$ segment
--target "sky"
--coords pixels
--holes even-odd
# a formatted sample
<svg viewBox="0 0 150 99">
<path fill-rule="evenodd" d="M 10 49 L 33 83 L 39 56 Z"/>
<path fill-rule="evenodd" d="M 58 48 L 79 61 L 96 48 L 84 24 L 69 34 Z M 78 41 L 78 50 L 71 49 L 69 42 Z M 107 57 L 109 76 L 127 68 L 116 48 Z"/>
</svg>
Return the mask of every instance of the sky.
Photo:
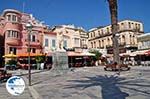
<svg viewBox="0 0 150 99">
<path fill-rule="evenodd" d="M 78 27 L 82 27 L 86 30 L 100 26 L 105 26 L 110 24 L 110 17 L 109 6 L 107 0 L 0 0 L 0 13 L 1 13 L 6 9 L 14 9 L 18 10 L 22 12 L 23 11 L 26 13 L 33 14 L 34 17 L 41 21 L 42 21 L 46 22 L 44 23 L 50 26 L 66 24 L 73 24 Z M 118 0 L 118 21 L 128 19 L 142 22 L 144 26 L 144 31 L 145 33 L 150 32 L 150 11 L 149 13 L 150 5 L 150 0 Z M 24 3 L 24 8 L 23 6 Z"/>
</svg>

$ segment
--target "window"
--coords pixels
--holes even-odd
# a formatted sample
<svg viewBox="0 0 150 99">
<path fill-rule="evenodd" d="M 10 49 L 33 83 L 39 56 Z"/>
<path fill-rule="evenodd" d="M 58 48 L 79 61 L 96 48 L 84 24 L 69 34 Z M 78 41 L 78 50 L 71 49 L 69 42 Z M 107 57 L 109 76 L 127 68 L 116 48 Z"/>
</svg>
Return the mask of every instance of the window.
<svg viewBox="0 0 150 99">
<path fill-rule="evenodd" d="M 67 47 L 67 40 L 64 40 L 63 44 L 64 42 L 64 47 Z"/>
<path fill-rule="evenodd" d="M 93 36 L 91 32 L 91 34 L 91 39 Z"/>
<path fill-rule="evenodd" d="M 107 28 L 107 32 L 109 35 L 109 28 Z"/>
<path fill-rule="evenodd" d="M 91 46 L 93 49 L 93 42 L 91 42 Z"/>
<path fill-rule="evenodd" d="M 16 48 L 14 47 L 9 47 L 9 53 L 17 54 L 16 53 Z"/>
<path fill-rule="evenodd" d="M 8 30 L 7 33 L 7 37 L 10 37 L 19 38 L 19 32 L 17 31 L 12 30 Z"/>
<path fill-rule="evenodd" d="M 94 48 L 96 48 L 96 42 L 94 40 Z"/>
<path fill-rule="evenodd" d="M 107 39 L 108 45 L 110 45 L 110 39 L 109 38 Z"/>
<path fill-rule="evenodd" d="M 98 35 L 100 36 L 100 31 L 98 31 Z"/>
<path fill-rule="evenodd" d="M 129 23 L 129 28 L 131 28 L 131 23 L 129 21 L 128 25 Z"/>
<path fill-rule="evenodd" d="M 101 33 L 103 36 L 103 30 L 102 28 Z"/>
<path fill-rule="evenodd" d="M 122 35 L 122 42 L 124 45 L 125 41 L 125 37 L 126 36 Z"/>
<path fill-rule="evenodd" d="M 48 45 L 49 40 L 47 39 L 45 39 L 45 46 L 48 47 L 49 43 Z"/>
<path fill-rule="evenodd" d="M 30 48 L 30 52 L 32 53 L 36 53 L 36 48 Z M 28 52 L 28 49 L 27 50 Z"/>
<path fill-rule="evenodd" d="M 15 22 L 17 21 L 17 17 L 14 15 L 12 15 L 12 21 L 16 21 Z"/>
<path fill-rule="evenodd" d="M 11 21 L 11 15 L 7 15 L 7 21 Z"/>
<path fill-rule="evenodd" d="M 101 46 L 101 41 L 99 39 L 99 49 Z"/>
<path fill-rule="evenodd" d="M 52 43 L 52 47 L 56 47 L 56 42 L 53 38 Z"/>
<path fill-rule="evenodd" d="M 34 48 L 32 48 L 32 53 L 36 53 L 36 49 Z"/>
<path fill-rule="evenodd" d="M 94 38 L 95 36 L 95 32 L 93 32 Z"/>
<path fill-rule="evenodd" d="M 138 26 L 136 22 L 135 27 L 135 29 L 138 29 Z"/>
<path fill-rule="evenodd" d="M 30 35 L 30 40 L 31 42 L 35 42 L 36 40 L 35 39 L 35 35 Z"/>
<path fill-rule="evenodd" d="M 7 37 L 11 37 L 11 32 L 13 31 L 8 30 L 7 33 L 8 31 Z"/>
<path fill-rule="evenodd" d="M 138 26 L 139 31 L 141 26 L 139 23 Z"/>
<path fill-rule="evenodd" d="M 79 38 L 75 38 L 75 44 L 79 44 Z"/>
<path fill-rule="evenodd" d="M 102 42 L 101 46 L 104 47 L 104 40 L 102 40 Z"/>
</svg>

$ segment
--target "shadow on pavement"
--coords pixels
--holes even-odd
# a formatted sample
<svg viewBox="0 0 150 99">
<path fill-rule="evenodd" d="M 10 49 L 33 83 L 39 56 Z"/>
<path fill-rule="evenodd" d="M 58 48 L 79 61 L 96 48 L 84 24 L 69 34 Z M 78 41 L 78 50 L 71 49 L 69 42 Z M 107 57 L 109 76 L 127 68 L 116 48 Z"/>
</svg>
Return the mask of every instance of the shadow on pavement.
<svg viewBox="0 0 150 99">
<path fill-rule="evenodd" d="M 128 96 L 130 96 L 126 93 L 121 91 L 119 87 L 117 86 L 117 82 L 118 83 L 123 80 L 124 80 L 124 78 L 120 78 L 116 76 L 110 75 L 112 76 L 106 76 L 108 75 L 103 76 L 100 75 L 93 77 L 86 77 L 85 76 L 86 80 L 70 80 L 68 81 L 74 83 L 69 85 L 68 85 L 64 88 L 81 88 L 83 90 L 86 88 L 92 87 L 94 86 L 101 87 L 101 89 L 102 99 L 124 99 Z"/>
</svg>

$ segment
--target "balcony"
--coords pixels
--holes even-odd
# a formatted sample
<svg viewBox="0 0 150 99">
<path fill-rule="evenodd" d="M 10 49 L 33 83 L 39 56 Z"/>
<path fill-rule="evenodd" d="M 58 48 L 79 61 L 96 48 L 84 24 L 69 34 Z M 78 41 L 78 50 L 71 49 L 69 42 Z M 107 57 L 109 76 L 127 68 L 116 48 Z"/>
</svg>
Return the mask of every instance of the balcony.
<svg viewBox="0 0 150 99">
<path fill-rule="evenodd" d="M 39 41 L 40 40 L 36 40 L 34 41 L 30 41 L 30 45 L 33 46 L 37 46 L 41 45 Z M 28 45 L 28 39 L 25 39 L 25 44 Z"/>
<path fill-rule="evenodd" d="M 112 45 L 106 45 L 106 48 L 112 48 Z"/>
<path fill-rule="evenodd" d="M 6 41 L 5 39 L 6 44 L 13 45 L 19 45 L 20 43 L 20 39 L 12 37 L 8 37 L 7 39 L 6 37 Z"/>
<path fill-rule="evenodd" d="M 120 44 L 119 42 L 119 46 L 125 46 L 127 44 L 125 42 L 121 42 Z"/>
</svg>

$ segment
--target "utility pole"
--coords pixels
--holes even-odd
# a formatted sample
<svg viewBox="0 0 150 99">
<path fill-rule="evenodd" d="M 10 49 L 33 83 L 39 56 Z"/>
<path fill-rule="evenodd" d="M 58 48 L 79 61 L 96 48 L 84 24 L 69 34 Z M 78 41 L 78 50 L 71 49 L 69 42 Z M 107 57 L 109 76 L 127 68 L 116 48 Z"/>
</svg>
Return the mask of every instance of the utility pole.
<svg viewBox="0 0 150 99">
<path fill-rule="evenodd" d="M 113 47 L 113 61 L 119 63 L 120 63 L 119 53 L 119 49 L 118 36 L 119 36 L 117 32 L 118 32 L 118 18 L 117 13 L 118 15 L 117 10 L 117 0 L 107 0 L 109 4 L 109 8 L 111 16 L 111 25 L 112 31 L 111 29 L 112 33 Z"/>
</svg>

